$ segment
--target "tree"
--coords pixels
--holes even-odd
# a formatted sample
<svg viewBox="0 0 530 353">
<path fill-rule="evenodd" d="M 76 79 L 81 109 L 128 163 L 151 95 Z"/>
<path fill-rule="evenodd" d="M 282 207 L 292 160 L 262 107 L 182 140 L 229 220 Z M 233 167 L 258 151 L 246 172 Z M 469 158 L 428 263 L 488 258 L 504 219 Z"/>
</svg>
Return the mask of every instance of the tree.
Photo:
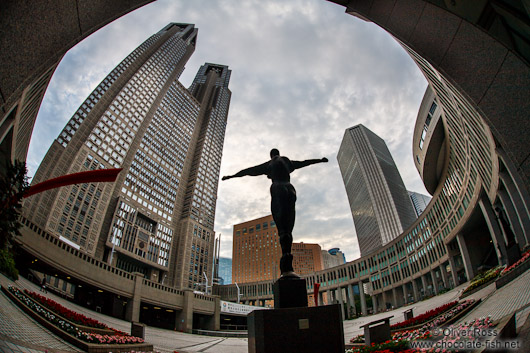
<svg viewBox="0 0 530 353">
<path fill-rule="evenodd" d="M 29 184 L 26 175 L 27 171 L 25 162 L 15 161 L 15 163 L 8 162 L 5 171 L 0 176 L 0 270 L 13 278 L 18 278 L 18 272 L 14 265 L 12 250 L 14 237 L 20 234 L 21 223 L 19 222 L 20 210 L 22 206 L 21 202 L 24 194 L 29 189 Z"/>
</svg>

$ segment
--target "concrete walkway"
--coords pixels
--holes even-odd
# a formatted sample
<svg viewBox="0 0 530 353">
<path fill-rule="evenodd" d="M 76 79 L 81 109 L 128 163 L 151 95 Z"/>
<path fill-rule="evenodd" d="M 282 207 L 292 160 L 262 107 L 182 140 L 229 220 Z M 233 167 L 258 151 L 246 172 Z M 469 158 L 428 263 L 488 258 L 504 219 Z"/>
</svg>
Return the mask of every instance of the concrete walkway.
<svg viewBox="0 0 530 353">
<path fill-rule="evenodd" d="M 7 299 L 4 294 L 0 294 L 0 352 L 53 352 L 78 352 L 77 348 L 58 338 L 40 326 Z M 462 321 L 491 314 L 494 320 L 516 311 L 517 327 L 522 327 L 527 320 L 530 310 L 530 269 L 514 281 L 498 290 L 492 284 L 468 297 L 476 299 L 482 298 L 483 302 L 465 317 Z M 248 342 L 246 338 L 221 338 L 188 334 L 146 326 L 146 341 L 153 344 L 155 352 L 166 353 L 172 353 L 176 351 L 180 353 L 202 352 L 211 353 L 248 353 Z M 344 333 L 346 342 L 356 335 L 363 333 L 360 327 L 366 323 L 390 316 L 395 316 L 390 320 L 391 324 L 403 321 L 403 312 L 410 308 L 414 308 L 414 315 L 418 315 L 446 303 L 456 300 L 468 284 L 464 284 L 448 292 L 423 301 L 390 311 L 353 320 L 344 320 Z M 118 319 L 81 307 L 51 293 L 47 293 L 48 297 L 68 308 L 104 323 L 112 327 L 130 333 L 130 322 Z M 18 287 L 39 293 L 39 287 L 23 278 L 15 282 Z M 0 285 L 5 286 L 14 283 L 0 274 Z"/>
<path fill-rule="evenodd" d="M 477 293 L 484 301 L 474 309 L 460 322 L 474 318 L 484 317 L 490 315 L 493 320 L 497 320 L 515 312 L 517 313 L 516 318 L 517 328 L 523 325 L 530 309 L 530 269 L 513 281 L 502 287 L 496 291 L 493 283 L 483 290 Z"/>
<path fill-rule="evenodd" d="M 0 352 L 45 352 L 80 352 L 77 348 L 52 334 L 30 318 L 7 298 L 2 292 L 0 298 Z M 155 352 L 166 353 L 171 353 L 175 351 L 182 353 L 202 352 L 211 353 L 215 352 L 224 353 L 246 353 L 248 349 L 247 339 L 237 338 L 221 338 L 189 334 L 146 326 L 146 342 L 153 344 Z M 39 287 L 22 277 L 15 283 L 0 274 L 0 285 L 5 286 L 9 284 L 44 295 L 69 309 L 104 323 L 109 326 L 125 332 L 130 333 L 130 322 L 101 314 L 79 306 L 49 292 L 45 294 L 39 291 Z"/>
</svg>

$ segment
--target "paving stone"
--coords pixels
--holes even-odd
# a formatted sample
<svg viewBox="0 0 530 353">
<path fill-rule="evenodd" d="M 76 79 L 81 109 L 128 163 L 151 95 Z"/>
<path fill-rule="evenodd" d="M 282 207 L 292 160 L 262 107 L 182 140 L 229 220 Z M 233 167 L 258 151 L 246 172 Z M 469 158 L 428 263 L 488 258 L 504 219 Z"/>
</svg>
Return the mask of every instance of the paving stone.
<svg viewBox="0 0 530 353">
<path fill-rule="evenodd" d="M 0 352 L 42 352 L 47 349 L 51 352 L 74 352 L 78 350 L 41 327 L 7 299 L 4 294 L 0 294 Z M 489 315 L 495 320 L 516 311 L 516 320 L 518 329 L 529 321 L 530 309 L 530 270 L 523 274 L 517 279 L 498 290 L 492 284 L 468 297 L 476 299 L 482 298 L 483 302 L 461 320 L 467 321 L 473 318 Z M 218 338 L 188 334 L 146 326 L 146 341 L 154 345 L 154 352 L 167 353 L 172 353 L 176 350 L 180 353 L 202 352 L 211 353 L 248 353 L 248 341 L 244 338 Z M 450 291 L 432 298 L 390 311 L 356 319 L 344 321 L 345 340 L 347 344 L 351 338 L 364 332 L 359 326 L 392 315 L 391 324 L 403 321 L 403 312 L 413 307 L 415 316 L 441 305 L 458 299 L 463 290 L 467 287 L 467 283 Z M 112 327 L 130 333 L 130 323 L 126 321 L 104 315 L 79 306 L 51 293 L 46 293 L 47 297 L 70 309 L 104 323 Z M 15 283 L 18 287 L 39 293 L 40 287 L 22 278 Z M 14 283 L 0 274 L 0 285 L 4 286 Z M 36 345 L 44 350 L 32 348 Z M 23 345 L 27 341 L 27 348 Z"/>
</svg>

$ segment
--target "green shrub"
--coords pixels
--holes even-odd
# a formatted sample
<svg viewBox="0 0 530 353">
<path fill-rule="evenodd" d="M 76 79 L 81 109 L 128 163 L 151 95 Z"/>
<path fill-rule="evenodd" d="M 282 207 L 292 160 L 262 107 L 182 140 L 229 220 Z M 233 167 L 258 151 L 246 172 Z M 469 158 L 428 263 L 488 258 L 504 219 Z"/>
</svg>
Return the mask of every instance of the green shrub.
<svg viewBox="0 0 530 353">
<path fill-rule="evenodd" d="M 19 273 L 15 266 L 15 262 L 13 256 L 13 254 L 7 249 L 3 249 L 1 250 L 0 251 L 0 271 L 13 280 L 18 280 Z"/>
</svg>

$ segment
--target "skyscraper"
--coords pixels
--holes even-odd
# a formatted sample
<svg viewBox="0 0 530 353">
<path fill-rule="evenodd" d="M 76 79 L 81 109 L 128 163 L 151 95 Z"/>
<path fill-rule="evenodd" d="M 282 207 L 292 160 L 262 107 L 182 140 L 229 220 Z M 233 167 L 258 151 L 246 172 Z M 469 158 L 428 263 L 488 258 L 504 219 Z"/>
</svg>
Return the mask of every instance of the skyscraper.
<svg viewBox="0 0 530 353">
<path fill-rule="evenodd" d="M 429 196 L 415 192 L 411 191 L 407 191 L 411 200 L 417 217 L 419 217 L 423 212 L 426 208 L 432 198 Z"/>
<path fill-rule="evenodd" d="M 384 140 L 364 126 L 360 124 L 346 130 L 337 157 L 350 205 L 359 244 L 361 255 L 363 256 L 372 252 L 391 241 L 404 231 L 416 218 L 410 199 L 398 170 Z"/>
<path fill-rule="evenodd" d="M 87 170 L 105 168 L 123 168 L 115 183 L 97 183 L 76 185 L 48 191 L 30 198 L 25 204 L 24 215 L 52 234 L 92 256 L 110 263 L 126 271 L 142 272 L 148 279 L 179 287 L 193 287 L 193 283 L 202 282 L 204 273 L 211 274 L 214 239 L 214 223 L 218 178 L 231 93 L 228 87 L 231 72 L 227 66 L 206 63 L 200 68 L 190 88 L 186 89 L 178 80 L 195 48 L 198 30 L 191 24 L 171 23 L 149 38 L 122 61 L 94 90 L 70 120 L 48 151 L 34 178 L 34 183 L 58 176 Z"/>
<path fill-rule="evenodd" d="M 219 260 L 219 266 L 218 273 L 220 280 L 221 284 L 231 284 L 232 282 L 232 259 L 230 258 L 220 257 Z"/>
</svg>

